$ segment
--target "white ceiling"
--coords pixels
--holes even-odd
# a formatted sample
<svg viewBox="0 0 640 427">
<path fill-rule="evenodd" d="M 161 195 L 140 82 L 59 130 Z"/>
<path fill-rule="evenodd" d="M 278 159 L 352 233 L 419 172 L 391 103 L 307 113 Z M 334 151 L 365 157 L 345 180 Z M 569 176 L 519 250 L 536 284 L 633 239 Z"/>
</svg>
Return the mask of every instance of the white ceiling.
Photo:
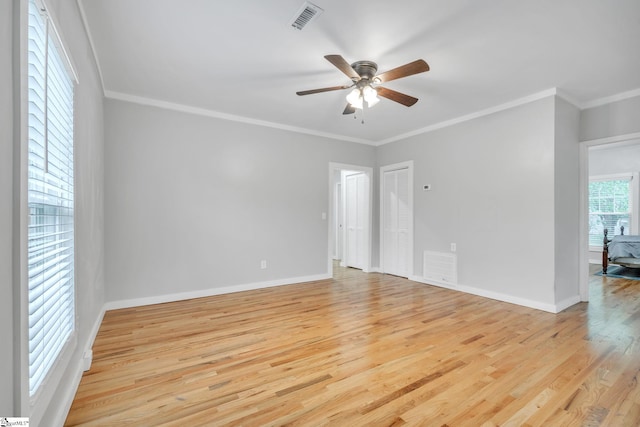
<svg viewBox="0 0 640 427">
<path fill-rule="evenodd" d="M 78 0 L 95 50 L 107 96 L 174 104 L 205 113 L 334 136 L 342 139 L 378 143 L 555 88 L 580 107 L 620 94 L 640 92 L 640 0 L 369 0 L 313 0 L 325 12 L 301 31 L 289 27 L 304 0 Z M 409 108 L 385 99 L 365 114 L 365 123 L 342 114 L 348 90 L 298 97 L 295 91 L 347 84 L 351 81 L 322 57 L 328 54 L 341 54 L 347 61 L 370 60 L 378 63 L 379 73 L 420 58 L 428 62 L 432 71 L 389 82 L 385 86 L 421 99 Z"/>
</svg>

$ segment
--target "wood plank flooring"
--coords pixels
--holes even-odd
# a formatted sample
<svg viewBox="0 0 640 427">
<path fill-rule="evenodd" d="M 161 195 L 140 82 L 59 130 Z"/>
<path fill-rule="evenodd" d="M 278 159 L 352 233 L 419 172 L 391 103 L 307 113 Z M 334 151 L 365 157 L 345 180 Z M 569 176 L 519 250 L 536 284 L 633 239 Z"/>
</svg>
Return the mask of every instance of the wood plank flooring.
<svg viewBox="0 0 640 427">
<path fill-rule="evenodd" d="M 591 302 L 579 304 L 556 315 L 413 282 L 396 277 L 337 268 L 335 279 L 107 312 L 95 342 L 93 367 L 84 375 L 65 425 L 70 426 L 278 426 L 401 426 L 640 426 L 640 282 L 590 276 Z"/>
</svg>

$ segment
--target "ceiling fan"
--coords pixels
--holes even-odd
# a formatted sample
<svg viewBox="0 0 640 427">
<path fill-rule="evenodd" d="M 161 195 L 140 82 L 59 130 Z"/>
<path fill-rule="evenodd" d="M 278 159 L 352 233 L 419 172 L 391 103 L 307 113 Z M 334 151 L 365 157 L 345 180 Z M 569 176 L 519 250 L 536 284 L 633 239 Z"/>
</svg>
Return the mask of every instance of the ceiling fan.
<svg viewBox="0 0 640 427">
<path fill-rule="evenodd" d="M 347 105 L 342 114 L 353 114 L 358 109 L 362 109 L 366 101 L 369 108 L 376 104 L 379 100 L 378 95 L 409 107 L 417 103 L 419 99 L 378 85 L 397 79 L 428 71 L 430 69 L 427 63 L 421 59 L 414 61 L 377 75 L 377 64 L 371 61 L 358 61 L 350 64 L 340 55 L 325 55 L 326 59 L 352 80 L 352 84 L 348 85 L 329 87 L 296 92 L 297 95 L 301 96 L 324 92 L 354 88 L 347 96 Z"/>
</svg>

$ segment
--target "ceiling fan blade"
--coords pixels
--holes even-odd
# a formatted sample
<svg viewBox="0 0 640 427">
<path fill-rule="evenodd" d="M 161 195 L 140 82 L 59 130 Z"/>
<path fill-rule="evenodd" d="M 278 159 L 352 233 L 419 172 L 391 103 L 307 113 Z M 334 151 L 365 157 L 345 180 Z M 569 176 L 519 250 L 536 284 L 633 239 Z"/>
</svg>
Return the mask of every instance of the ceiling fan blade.
<svg viewBox="0 0 640 427">
<path fill-rule="evenodd" d="M 326 55 L 325 58 L 330 62 L 337 68 L 350 78 L 353 79 L 360 80 L 361 77 L 341 55 Z"/>
<path fill-rule="evenodd" d="M 338 86 L 322 88 L 310 90 L 300 91 L 296 92 L 296 94 L 300 96 L 312 94 L 325 92 L 339 90 L 346 89 L 352 86 L 350 85 L 344 85 L 342 86 Z"/>
<path fill-rule="evenodd" d="M 382 83 L 416 74 L 424 72 L 429 71 L 429 66 L 424 60 L 420 59 L 407 64 L 406 64 L 385 72 L 374 77 L 374 81 Z"/>
<path fill-rule="evenodd" d="M 404 105 L 409 107 L 415 104 L 418 100 L 418 98 L 413 97 L 390 89 L 382 87 L 377 87 L 376 90 L 379 96 L 386 98 Z"/>
<path fill-rule="evenodd" d="M 350 104 L 348 102 L 347 105 L 344 110 L 342 114 L 344 115 L 353 114 L 356 112 L 356 108 Z"/>
</svg>

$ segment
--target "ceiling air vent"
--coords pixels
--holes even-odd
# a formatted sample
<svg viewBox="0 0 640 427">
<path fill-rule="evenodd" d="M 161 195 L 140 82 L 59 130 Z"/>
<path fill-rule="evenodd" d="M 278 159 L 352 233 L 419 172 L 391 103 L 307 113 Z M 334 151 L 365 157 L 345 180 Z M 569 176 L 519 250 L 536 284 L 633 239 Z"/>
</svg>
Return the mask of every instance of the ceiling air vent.
<svg viewBox="0 0 640 427">
<path fill-rule="evenodd" d="M 309 23 L 322 13 L 323 9 L 309 2 L 305 2 L 300 9 L 294 18 L 291 22 L 291 26 L 296 29 L 301 30 Z"/>
</svg>

